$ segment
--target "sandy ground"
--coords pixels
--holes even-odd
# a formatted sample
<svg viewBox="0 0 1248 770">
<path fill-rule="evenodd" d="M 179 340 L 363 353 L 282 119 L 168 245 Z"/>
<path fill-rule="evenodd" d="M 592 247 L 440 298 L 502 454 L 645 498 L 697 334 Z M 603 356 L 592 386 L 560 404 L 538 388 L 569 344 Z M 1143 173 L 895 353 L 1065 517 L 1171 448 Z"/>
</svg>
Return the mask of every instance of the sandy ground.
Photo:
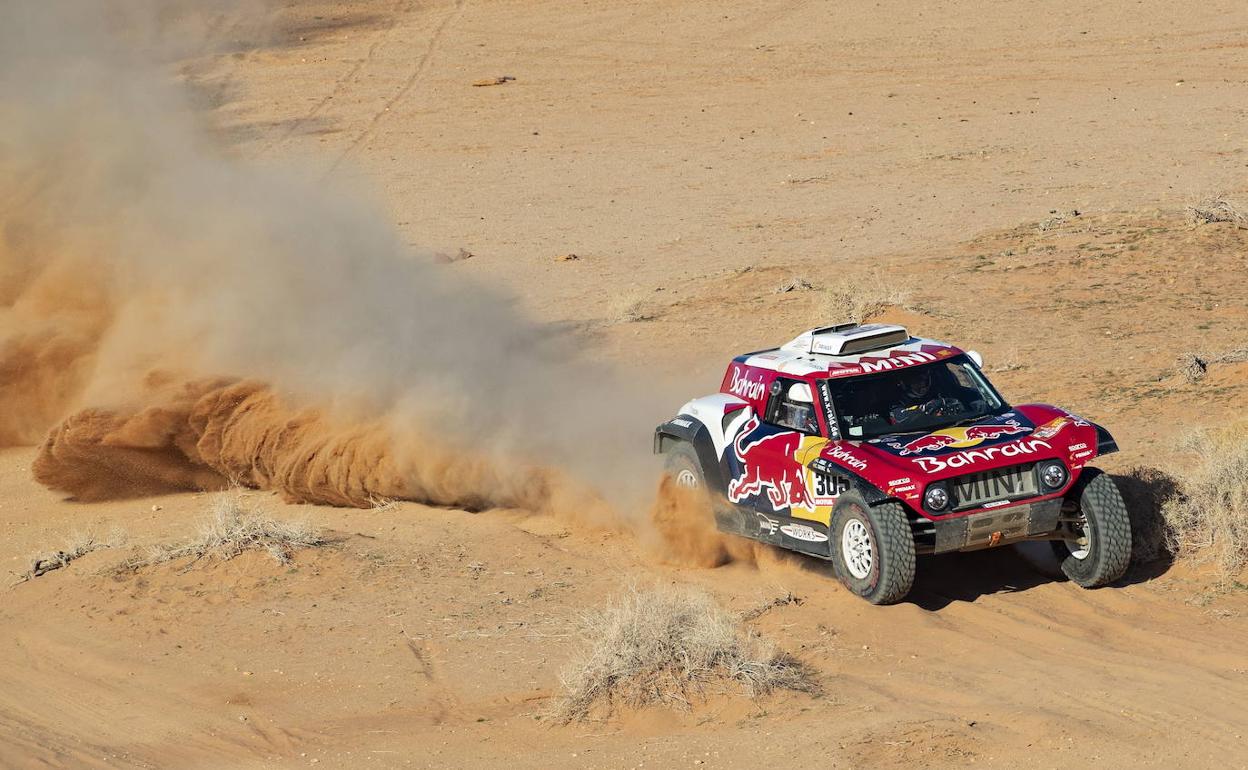
<svg viewBox="0 0 1248 770">
<path fill-rule="evenodd" d="M 529 0 L 518 2 L 296 4 L 279 12 L 263 46 L 230 46 L 178 66 L 235 154 L 378 198 L 414 247 L 475 255 L 446 266 L 512 292 L 538 318 L 577 327 L 604 361 L 677 375 L 701 391 L 714 390 L 727 355 L 776 343 L 825 319 L 824 286 L 886 282 L 909 290 L 906 307 L 889 311 L 916 331 L 980 348 L 1009 398 L 1060 403 L 1110 426 L 1124 447 L 1105 467 L 1183 470 L 1173 441 L 1188 428 L 1229 419 L 1248 401 L 1248 364 L 1215 366 L 1200 384 L 1175 376 L 1177 354 L 1242 346 L 1248 299 L 1243 281 L 1248 230 L 1188 222 L 1182 207 L 1204 195 L 1245 190 L 1248 8 L 1225 1 L 1191 9 L 1163 2 L 1002 6 L 998 3 L 635 3 L 623 8 Z M 282 567 L 258 554 L 227 563 L 110 573 L 128 549 L 187 535 L 206 511 L 203 495 L 85 505 L 65 501 L 30 480 L 31 448 L 0 450 L 0 562 L 17 574 L 31 551 L 58 547 L 74 529 L 125 530 L 130 544 L 0 592 L 0 767 L 761 767 L 1236 767 L 1248 765 L 1248 599 L 1241 590 L 1215 596 L 1198 565 L 1142 565 L 1114 588 L 1088 592 L 1033 571 L 1011 549 L 923 561 L 911 602 L 875 609 L 843 592 L 824 566 L 777 555 L 706 571 L 657 564 L 630 534 L 588 531 L 520 511 L 470 514 L 406 504 L 370 512 L 286 505 L 258 492 L 253 502 L 331 530 L 335 543 Z M 814 668 L 826 692 L 750 701 L 718 693 L 689 713 L 645 712 L 559 728 L 544 715 L 575 643 L 576 618 L 633 580 L 701 584 L 736 611 L 791 593 L 802 601 L 767 611 L 752 625 Z M 796 275 L 817 288 L 777 294 Z M 472 82 L 504 75 L 515 79 L 487 88 Z"/>
</svg>

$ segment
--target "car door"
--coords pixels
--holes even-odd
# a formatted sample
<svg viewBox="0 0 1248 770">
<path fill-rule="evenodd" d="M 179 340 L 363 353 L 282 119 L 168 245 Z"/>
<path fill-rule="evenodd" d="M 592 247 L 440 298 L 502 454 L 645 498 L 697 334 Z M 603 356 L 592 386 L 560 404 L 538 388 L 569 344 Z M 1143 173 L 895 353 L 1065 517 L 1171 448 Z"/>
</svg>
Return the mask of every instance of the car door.
<svg viewBox="0 0 1248 770">
<path fill-rule="evenodd" d="M 773 536 L 788 517 L 808 518 L 817 509 L 812 494 L 810 474 L 805 466 L 805 459 L 818 456 L 819 450 L 826 441 L 814 416 L 816 407 L 808 385 L 798 380 L 780 377 L 771 383 L 766 409 L 762 415 L 756 415 L 744 425 L 733 446 L 737 466 L 735 475 L 728 485 L 728 496 L 732 502 L 753 507 L 759 513 L 759 526 Z M 796 386 L 809 400 L 796 403 L 790 396 Z M 804 421 L 794 416 L 804 414 L 808 409 L 809 419 Z"/>
</svg>

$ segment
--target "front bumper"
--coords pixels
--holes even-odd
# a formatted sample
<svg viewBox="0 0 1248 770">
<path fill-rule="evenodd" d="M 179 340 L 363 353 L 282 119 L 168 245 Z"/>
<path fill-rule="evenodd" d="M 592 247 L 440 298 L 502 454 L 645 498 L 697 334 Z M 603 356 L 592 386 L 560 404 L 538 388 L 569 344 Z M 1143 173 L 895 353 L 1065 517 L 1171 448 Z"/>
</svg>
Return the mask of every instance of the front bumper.
<svg viewBox="0 0 1248 770">
<path fill-rule="evenodd" d="M 920 539 L 932 543 L 932 553 L 981 549 L 1023 540 L 1031 536 L 1050 533 L 1057 529 L 1063 501 L 1061 497 L 1041 501 L 1012 505 L 939 521 L 925 520 L 916 524 L 935 536 Z"/>
</svg>

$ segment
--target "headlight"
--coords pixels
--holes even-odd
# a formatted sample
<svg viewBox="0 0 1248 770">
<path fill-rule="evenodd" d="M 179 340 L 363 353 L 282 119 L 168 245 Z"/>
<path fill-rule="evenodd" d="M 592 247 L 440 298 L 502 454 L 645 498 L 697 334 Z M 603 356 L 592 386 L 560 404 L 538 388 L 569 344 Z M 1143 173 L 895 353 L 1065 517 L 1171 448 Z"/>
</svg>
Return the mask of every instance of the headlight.
<svg viewBox="0 0 1248 770">
<path fill-rule="evenodd" d="M 929 486 L 925 494 L 924 501 L 928 510 L 935 511 L 943 510 L 949 504 L 949 496 L 947 491 L 943 484 L 934 484 Z"/>
<path fill-rule="evenodd" d="M 1052 462 L 1045 465 L 1041 468 L 1041 479 L 1045 486 L 1052 490 L 1058 489 L 1066 483 L 1067 477 L 1067 473 L 1063 465 L 1059 462 Z"/>
</svg>

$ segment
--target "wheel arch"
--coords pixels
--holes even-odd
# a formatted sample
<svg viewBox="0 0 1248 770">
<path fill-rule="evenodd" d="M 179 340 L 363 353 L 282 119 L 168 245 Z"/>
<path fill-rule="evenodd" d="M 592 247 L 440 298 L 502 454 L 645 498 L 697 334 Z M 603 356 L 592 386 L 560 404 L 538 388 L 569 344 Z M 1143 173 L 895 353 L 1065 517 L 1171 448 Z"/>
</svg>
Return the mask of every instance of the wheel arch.
<svg viewBox="0 0 1248 770">
<path fill-rule="evenodd" d="M 699 461 L 704 478 L 708 487 L 721 493 L 726 490 L 726 483 L 708 428 L 699 419 L 686 415 L 681 415 L 656 427 L 654 438 L 654 454 L 665 454 L 678 443 L 685 443 L 692 447 Z"/>
</svg>

